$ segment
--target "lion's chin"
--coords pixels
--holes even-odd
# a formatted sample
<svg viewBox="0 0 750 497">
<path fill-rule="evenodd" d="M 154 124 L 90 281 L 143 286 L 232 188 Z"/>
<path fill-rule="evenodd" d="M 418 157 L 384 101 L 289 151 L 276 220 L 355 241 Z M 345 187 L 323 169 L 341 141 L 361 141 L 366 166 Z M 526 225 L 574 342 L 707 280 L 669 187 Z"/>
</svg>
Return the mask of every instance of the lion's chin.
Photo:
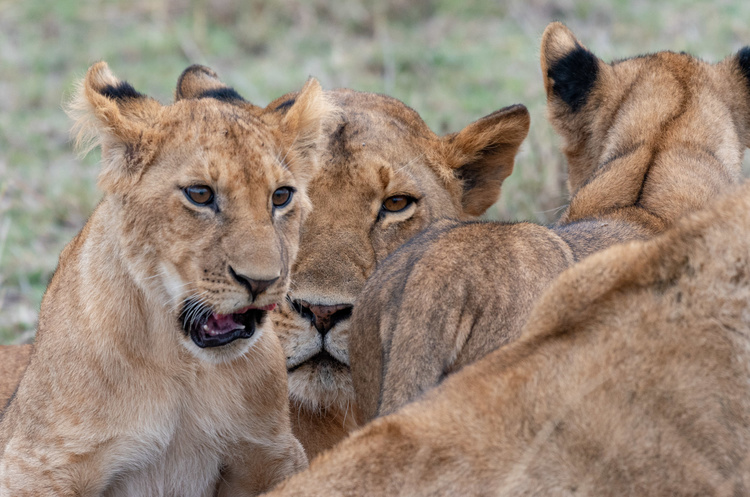
<svg viewBox="0 0 750 497">
<path fill-rule="evenodd" d="M 318 356 L 299 365 L 288 372 L 288 383 L 291 398 L 308 409 L 315 411 L 324 411 L 331 408 L 345 410 L 350 403 L 354 401 L 354 394 L 351 374 L 349 367 L 325 354 Z"/>
</svg>

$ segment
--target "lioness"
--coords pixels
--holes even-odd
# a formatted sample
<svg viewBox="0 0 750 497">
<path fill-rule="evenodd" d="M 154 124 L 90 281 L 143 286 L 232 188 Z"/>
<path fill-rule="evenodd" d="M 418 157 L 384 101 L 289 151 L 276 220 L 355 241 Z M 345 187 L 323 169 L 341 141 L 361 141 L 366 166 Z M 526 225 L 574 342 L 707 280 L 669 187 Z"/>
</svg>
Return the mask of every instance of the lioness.
<svg viewBox="0 0 750 497">
<path fill-rule="evenodd" d="M 664 52 L 606 64 L 586 49 L 564 25 L 550 24 L 542 38 L 541 57 L 550 120 L 565 140 L 564 150 L 569 161 L 571 202 L 557 226 L 550 229 L 528 223 L 439 223 L 388 259 L 365 286 L 351 331 L 350 344 L 360 421 L 391 412 L 438 384 L 443 378 L 518 337 L 536 299 L 560 272 L 593 252 L 624 240 L 649 238 L 673 224 L 683 214 L 704 207 L 715 195 L 741 180 L 741 156 L 750 139 L 748 115 L 748 59 L 745 51 L 714 66 L 684 54 Z"/>
<path fill-rule="evenodd" d="M 750 484 L 750 290 L 750 184 L 746 184 L 711 207 L 680 219 L 674 228 L 654 239 L 619 245 L 593 255 L 563 273 L 539 299 L 519 339 L 447 378 L 441 385 L 395 413 L 375 420 L 311 463 L 310 469 L 285 481 L 270 496 L 426 495 L 748 495 Z M 739 61 L 734 57 L 725 64 L 727 79 L 739 84 L 740 73 L 730 67 Z M 739 105 L 747 109 L 748 96 Z"/>
<path fill-rule="evenodd" d="M 310 80 L 283 118 L 267 122 L 263 111 L 246 103 L 230 88 L 209 89 L 194 99 L 178 98 L 194 86 L 217 81 L 214 72 L 202 67 L 189 68 L 178 81 L 177 102 L 165 107 L 116 78 L 103 61 L 91 66 L 70 107 L 82 145 L 101 143 L 103 168 L 98 181 L 105 196 L 78 236 L 65 248 L 42 303 L 38 333 L 31 361 L 0 426 L 0 494 L 5 496 L 76 495 L 245 495 L 260 492 L 307 464 L 303 450 L 291 433 L 283 353 L 275 333 L 268 331 L 268 314 L 286 294 L 291 262 L 297 251 L 300 225 L 311 206 L 304 190 L 314 168 L 324 120 L 334 109 L 316 81 Z"/>
<path fill-rule="evenodd" d="M 515 105 L 495 112 L 471 124 L 459 132 L 438 138 L 415 112 L 398 100 L 386 96 L 347 90 L 325 92 L 342 109 L 341 120 L 330 130 L 327 147 L 321 159 L 322 169 L 310 183 L 309 194 L 315 208 L 302 227 L 299 257 L 292 268 L 292 284 L 287 303 L 271 314 L 287 358 L 293 430 L 311 457 L 332 446 L 357 426 L 352 413 L 354 401 L 348 348 L 349 318 L 367 277 L 375 271 L 376 263 L 438 218 L 472 219 L 480 215 L 497 200 L 503 180 L 512 173 L 516 152 L 529 131 L 529 114 L 523 105 Z M 268 108 L 282 110 L 294 100 L 294 95 L 288 95 L 271 103 Z"/>
</svg>

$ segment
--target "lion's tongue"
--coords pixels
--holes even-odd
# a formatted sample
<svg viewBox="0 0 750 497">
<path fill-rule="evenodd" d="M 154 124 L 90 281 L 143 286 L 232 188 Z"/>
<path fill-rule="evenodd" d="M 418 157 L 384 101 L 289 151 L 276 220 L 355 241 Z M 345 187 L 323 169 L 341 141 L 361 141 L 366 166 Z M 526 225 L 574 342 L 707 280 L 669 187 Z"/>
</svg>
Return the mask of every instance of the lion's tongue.
<svg viewBox="0 0 750 497">
<path fill-rule="evenodd" d="M 207 335 L 212 336 L 220 335 L 228 333 L 232 331 L 245 328 L 245 326 L 236 322 L 233 318 L 233 314 L 222 315 L 216 314 L 212 314 L 203 327 L 203 328 Z"/>
</svg>

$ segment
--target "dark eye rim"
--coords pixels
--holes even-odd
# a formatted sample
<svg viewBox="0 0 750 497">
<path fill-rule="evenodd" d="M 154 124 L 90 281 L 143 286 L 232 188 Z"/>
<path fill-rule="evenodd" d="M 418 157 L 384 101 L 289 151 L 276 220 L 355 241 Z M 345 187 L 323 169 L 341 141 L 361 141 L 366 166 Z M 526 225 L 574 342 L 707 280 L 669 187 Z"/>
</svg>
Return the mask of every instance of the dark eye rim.
<svg viewBox="0 0 750 497">
<path fill-rule="evenodd" d="M 194 205 L 201 207 L 210 207 L 214 205 L 215 197 L 215 192 L 210 186 L 206 185 L 189 185 L 181 189 L 187 200 Z M 209 199 L 205 202 L 198 202 L 193 199 L 190 195 L 190 189 L 203 188 L 207 189 L 210 193 Z"/>
<path fill-rule="evenodd" d="M 412 205 L 418 202 L 419 199 L 411 195 L 405 194 L 396 194 L 388 196 L 388 197 L 382 201 L 380 212 L 382 214 L 380 215 L 401 213 L 407 209 Z M 390 210 L 385 207 L 385 202 L 390 199 L 395 197 L 404 197 L 407 201 L 406 205 L 402 208 L 397 210 Z"/>
<path fill-rule="evenodd" d="M 271 198 L 272 207 L 275 209 L 281 209 L 289 205 L 296 192 L 296 189 L 290 186 L 283 186 L 278 188 L 272 193 Z M 273 195 L 280 190 L 284 189 L 289 190 L 289 195 L 284 203 L 278 205 L 274 204 L 273 199 Z"/>
</svg>

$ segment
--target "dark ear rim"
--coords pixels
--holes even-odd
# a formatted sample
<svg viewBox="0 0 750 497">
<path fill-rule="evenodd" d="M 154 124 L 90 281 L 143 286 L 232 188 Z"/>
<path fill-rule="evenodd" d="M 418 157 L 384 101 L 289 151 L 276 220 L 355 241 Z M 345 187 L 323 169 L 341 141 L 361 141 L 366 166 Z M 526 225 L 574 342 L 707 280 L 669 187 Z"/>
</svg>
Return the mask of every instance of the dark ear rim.
<svg viewBox="0 0 750 497">
<path fill-rule="evenodd" d="M 268 103 L 265 109 L 268 112 L 277 112 L 281 114 L 285 114 L 294 104 L 296 100 L 299 95 L 300 91 L 296 90 L 297 91 L 292 91 L 281 96 Z"/>
<path fill-rule="evenodd" d="M 448 160 L 454 177 L 461 182 L 462 188 L 461 204 L 465 213 L 471 216 L 480 216 L 497 201 L 501 192 L 502 183 L 512 174 L 515 164 L 515 158 L 530 129 L 530 115 L 528 110 L 523 104 L 515 104 L 498 110 L 472 123 L 459 132 L 444 137 L 452 152 L 447 152 L 454 157 Z"/>
<path fill-rule="evenodd" d="M 130 83 L 117 77 L 111 70 L 105 61 L 98 61 L 90 66 L 82 83 L 83 87 L 87 87 L 88 91 L 114 101 L 118 104 L 122 104 L 131 99 L 149 99 L 150 97 L 137 91 Z"/>
<path fill-rule="evenodd" d="M 110 69 L 106 61 L 98 61 L 90 66 L 84 78 L 77 84 L 74 94 L 62 106 L 73 122 L 71 133 L 80 156 L 84 156 L 94 148 L 109 140 L 134 141 L 139 134 L 137 122 L 146 122 L 152 113 L 156 113 L 161 106 L 156 100 L 135 90 L 127 81 L 119 79 Z"/>
<path fill-rule="evenodd" d="M 548 102 L 557 97 L 569 107 L 573 113 L 578 111 L 586 104 L 598 78 L 601 61 L 578 40 L 569 28 L 558 22 L 553 22 L 545 29 L 541 46 L 541 65 Z"/>
<path fill-rule="evenodd" d="M 233 88 L 223 83 L 219 78 L 216 72 L 206 66 L 195 64 L 185 69 L 178 79 L 174 95 L 174 101 L 190 99 L 213 98 L 220 101 L 228 103 L 247 103 L 247 101 Z"/>
<path fill-rule="evenodd" d="M 91 66 L 77 87 L 73 98 L 63 106 L 73 121 L 71 133 L 75 138 L 75 146 L 81 157 L 98 145 L 102 149 L 102 163 L 98 183 L 101 190 L 107 193 L 128 188 L 137 182 L 144 169 L 151 163 L 157 153 L 153 142 L 154 130 L 151 126 L 161 113 L 163 106 L 156 100 L 138 92 L 127 82 L 116 77 L 110 70 L 106 62 L 100 61 Z"/>
<path fill-rule="evenodd" d="M 522 118 L 523 129 L 518 130 L 520 134 L 514 135 L 507 135 L 506 141 L 499 141 L 485 147 L 480 148 L 473 153 L 466 154 L 469 159 L 458 164 L 452 164 L 452 170 L 457 171 L 477 161 L 481 152 L 487 150 L 491 151 L 498 148 L 515 142 L 522 143 L 527 136 L 530 128 L 530 114 L 526 106 L 522 104 L 514 104 L 497 110 L 471 123 L 459 132 L 452 133 L 443 137 L 446 142 L 455 146 L 468 134 L 477 132 L 479 127 L 493 127 L 501 124 L 497 121 L 502 121 L 515 116 Z M 466 152 L 463 147 L 459 147 L 462 151 Z"/>
<path fill-rule="evenodd" d="M 145 95 L 135 90 L 135 89 L 131 84 L 123 80 L 116 85 L 108 85 L 98 90 L 98 93 L 112 100 L 124 101 L 125 100 L 135 98 L 147 98 Z"/>
</svg>

